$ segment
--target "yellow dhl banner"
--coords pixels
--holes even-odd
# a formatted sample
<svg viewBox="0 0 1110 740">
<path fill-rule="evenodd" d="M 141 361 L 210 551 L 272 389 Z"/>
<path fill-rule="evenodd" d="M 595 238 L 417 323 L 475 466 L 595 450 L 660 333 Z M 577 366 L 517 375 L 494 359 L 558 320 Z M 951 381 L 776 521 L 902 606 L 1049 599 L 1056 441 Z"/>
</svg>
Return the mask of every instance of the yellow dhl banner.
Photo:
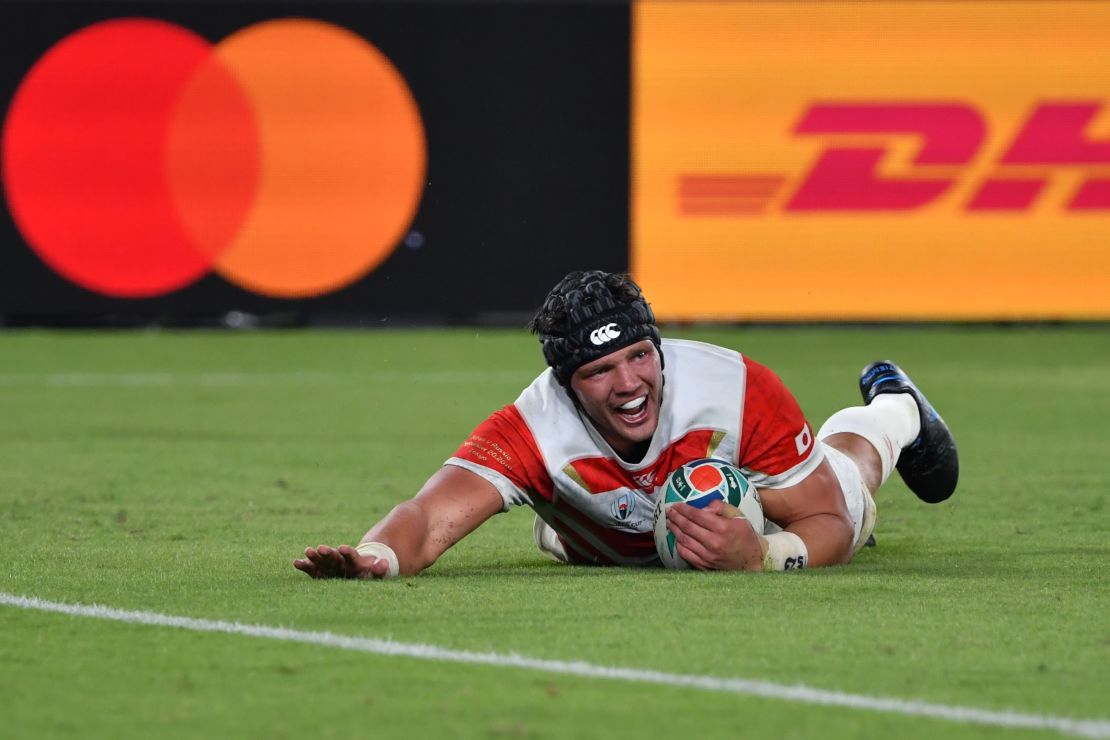
<svg viewBox="0 0 1110 740">
<path fill-rule="evenodd" d="M 1110 319 L 1110 3 L 1076 2 L 887 3 L 670 2 L 647 0 L 633 5 L 632 270 L 662 320 L 1000 319 Z"/>
</svg>

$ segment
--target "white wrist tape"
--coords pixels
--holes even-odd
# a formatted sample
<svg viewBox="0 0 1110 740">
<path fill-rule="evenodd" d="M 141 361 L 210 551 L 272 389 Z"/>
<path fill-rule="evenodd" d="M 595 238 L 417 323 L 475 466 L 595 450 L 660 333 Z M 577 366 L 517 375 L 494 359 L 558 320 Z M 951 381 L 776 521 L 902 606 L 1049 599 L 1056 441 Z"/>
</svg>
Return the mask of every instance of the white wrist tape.
<svg viewBox="0 0 1110 740">
<path fill-rule="evenodd" d="M 399 562 L 395 553 L 389 546 L 379 542 L 366 542 L 359 545 L 356 550 L 360 555 L 373 557 L 386 560 L 388 563 L 388 570 L 384 578 L 395 578 L 399 573 Z"/>
<path fill-rule="evenodd" d="M 802 539 L 794 533 L 784 531 L 764 536 L 768 548 L 763 560 L 763 571 L 780 571 L 805 568 L 808 564 L 808 551 Z"/>
</svg>

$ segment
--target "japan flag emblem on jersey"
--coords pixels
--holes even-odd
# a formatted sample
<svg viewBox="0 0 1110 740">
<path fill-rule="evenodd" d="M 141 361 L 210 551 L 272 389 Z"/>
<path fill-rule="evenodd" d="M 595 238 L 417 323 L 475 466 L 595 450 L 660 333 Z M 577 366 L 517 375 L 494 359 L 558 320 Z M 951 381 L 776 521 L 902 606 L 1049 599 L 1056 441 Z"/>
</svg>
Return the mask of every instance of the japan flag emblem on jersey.
<svg viewBox="0 0 1110 740">
<path fill-rule="evenodd" d="M 802 430 L 794 439 L 798 455 L 801 456 L 809 449 L 812 444 L 813 440 L 808 424 L 804 425 Z"/>
</svg>

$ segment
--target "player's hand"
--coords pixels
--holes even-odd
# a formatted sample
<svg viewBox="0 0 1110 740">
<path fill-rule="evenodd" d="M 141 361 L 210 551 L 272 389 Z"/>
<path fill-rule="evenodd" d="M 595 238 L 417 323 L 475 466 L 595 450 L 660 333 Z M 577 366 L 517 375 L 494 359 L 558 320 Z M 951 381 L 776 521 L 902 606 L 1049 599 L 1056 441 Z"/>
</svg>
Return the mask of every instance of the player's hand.
<svg viewBox="0 0 1110 740">
<path fill-rule="evenodd" d="M 720 501 L 715 501 L 702 510 L 684 503 L 674 504 L 667 512 L 667 525 L 675 537 L 678 554 L 693 567 L 702 570 L 762 570 L 763 550 L 759 537 L 745 518 L 735 516 L 736 510 Z"/>
<path fill-rule="evenodd" d="M 324 544 L 314 548 L 310 547 L 305 550 L 305 558 L 292 561 L 294 567 L 314 578 L 382 579 L 386 577 L 389 569 L 389 562 L 384 559 L 361 555 L 353 548 L 344 544 L 335 549 Z"/>
</svg>

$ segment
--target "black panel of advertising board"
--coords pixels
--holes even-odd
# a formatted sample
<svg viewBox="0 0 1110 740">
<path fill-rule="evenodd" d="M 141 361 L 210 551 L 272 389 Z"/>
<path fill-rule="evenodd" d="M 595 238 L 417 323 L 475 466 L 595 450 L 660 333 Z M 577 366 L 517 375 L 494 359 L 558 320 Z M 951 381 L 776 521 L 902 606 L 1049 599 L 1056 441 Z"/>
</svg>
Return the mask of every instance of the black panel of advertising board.
<svg viewBox="0 0 1110 740">
<path fill-rule="evenodd" d="M 3 114 L 3 205 L 0 209 L 0 317 L 9 324 L 94 322 L 108 318 L 201 323 L 230 312 L 288 316 L 309 323 L 517 321 L 539 303 L 547 288 L 570 269 L 628 270 L 630 14 L 624 4 L 475 2 L 266 2 L 0 3 L 0 98 Z M 344 244 L 331 272 L 316 273 L 316 240 Z M 311 99 L 331 97 L 323 109 L 354 117 L 312 129 Z M 249 102 L 198 123 L 195 113 L 237 96 Z M 406 134 L 389 129 L 407 110 L 417 112 Z M 369 238 L 378 257 L 353 256 Z M 392 106 L 394 113 L 376 111 L 378 94 Z M 395 119 L 376 131 L 381 114 Z M 209 151 L 205 136 L 221 140 Z M 339 186 L 325 179 L 338 172 Z"/>
</svg>

